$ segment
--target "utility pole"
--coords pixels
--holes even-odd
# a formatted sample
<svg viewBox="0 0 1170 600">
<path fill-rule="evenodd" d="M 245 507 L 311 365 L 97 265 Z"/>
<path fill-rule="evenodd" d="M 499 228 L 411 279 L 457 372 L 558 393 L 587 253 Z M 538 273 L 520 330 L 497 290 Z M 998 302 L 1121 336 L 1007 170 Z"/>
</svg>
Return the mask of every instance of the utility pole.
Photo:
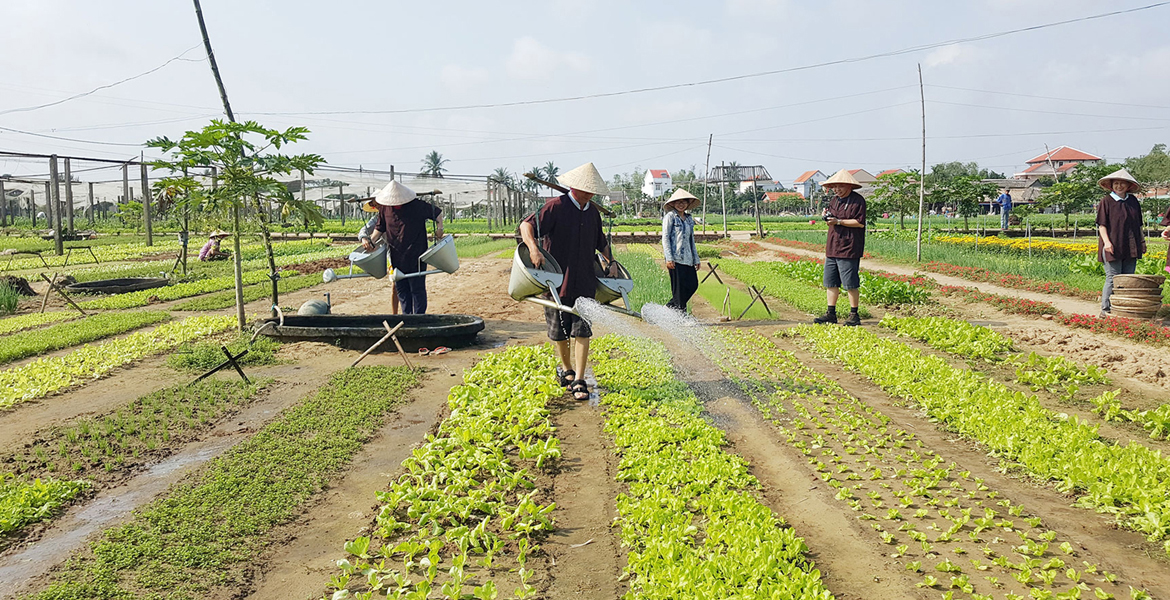
<svg viewBox="0 0 1170 600">
<path fill-rule="evenodd" d="M 920 86 L 920 97 L 922 117 L 922 154 L 921 169 L 919 177 L 919 205 L 917 229 L 916 244 L 916 261 L 921 263 L 922 257 L 922 238 L 924 203 L 924 184 L 926 164 L 926 126 L 925 113 L 924 90 L 922 78 L 921 66 L 919 62 L 918 67 L 918 71 Z"/>
<path fill-rule="evenodd" d="M 726 172 L 725 167 L 725 163 L 721 160 L 720 181 L 719 179 L 720 186 L 723 220 L 723 237 L 727 239 L 728 235 L 727 214 L 725 192 L 725 187 L 723 184 L 723 177 Z"/>
<path fill-rule="evenodd" d="M 707 220 L 707 199 L 709 174 L 710 156 L 713 137 L 713 133 L 709 135 L 709 139 L 705 165 L 705 170 L 703 190 L 703 212 L 702 233 L 705 233 L 705 229 Z"/>
<path fill-rule="evenodd" d="M 757 229 L 757 239 L 763 240 L 762 225 L 760 211 L 760 204 L 758 196 L 758 190 L 757 183 L 758 177 L 756 168 L 753 166 L 752 173 L 752 179 L 753 201 L 755 208 L 755 214 Z"/>
<path fill-rule="evenodd" d="M 141 184 L 144 226 L 147 246 L 153 246 L 153 237 L 151 213 L 151 201 L 152 197 L 149 187 L 147 166 L 145 162 L 140 162 Z"/>
<path fill-rule="evenodd" d="M 93 181 L 88 184 L 88 195 L 89 215 L 88 222 L 91 227 L 95 225 L 95 210 Z"/>
</svg>

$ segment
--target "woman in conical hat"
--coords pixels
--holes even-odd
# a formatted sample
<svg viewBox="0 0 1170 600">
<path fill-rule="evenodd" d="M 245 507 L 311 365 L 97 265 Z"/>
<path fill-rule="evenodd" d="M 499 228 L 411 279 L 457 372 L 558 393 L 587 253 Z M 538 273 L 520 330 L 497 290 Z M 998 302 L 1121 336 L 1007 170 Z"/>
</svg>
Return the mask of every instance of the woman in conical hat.
<svg viewBox="0 0 1170 600">
<path fill-rule="evenodd" d="M 665 211 L 662 227 L 662 242 L 663 252 L 671 283 L 672 299 L 666 306 L 685 312 L 688 302 L 698 288 L 697 271 L 701 265 L 697 252 L 694 235 L 694 220 L 688 211 L 700 203 L 699 199 L 683 188 L 677 188 L 663 205 Z"/>
<path fill-rule="evenodd" d="M 520 225 L 520 234 L 535 267 L 539 268 L 543 263 L 542 249 L 550 254 L 563 271 L 563 281 L 558 293 L 563 305 L 573 306 L 578 298 L 594 298 L 599 280 L 594 270 L 595 253 L 599 251 L 608 262 L 611 276 L 618 274 L 618 266 L 612 257 L 599 212 L 591 203 L 594 196 L 608 194 L 608 188 L 592 162 L 557 176 L 558 184 L 569 189 L 568 193 L 548 200 L 539 211 L 527 217 Z M 576 400 L 589 400 L 590 394 L 584 376 L 592 333 L 589 323 L 577 315 L 546 307 L 545 314 L 548 337 L 556 346 L 560 362 L 557 372 L 560 382 L 569 389 Z"/>
<path fill-rule="evenodd" d="M 846 291 L 850 304 L 850 314 L 843 324 L 853 326 L 862 324 L 858 313 L 860 293 L 859 263 L 864 252 L 866 213 L 866 200 L 855 191 L 862 187 L 848 170 L 842 169 L 820 184 L 833 194 L 822 216 L 828 226 L 825 266 L 823 284 L 826 289 L 827 309 L 824 315 L 813 320 L 818 324 L 837 324 L 836 304 L 842 288 Z"/>
<path fill-rule="evenodd" d="M 230 237 L 231 234 L 225 231 L 216 229 L 209 234 L 209 239 L 201 249 L 198 256 L 199 260 L 204 262 L 208 261 L 225 260 L 230 256 L 230 252 L 220 249 L 221 241 L 225 238 Z"/>
<path fill-rule="evenodd" d="M 419 199 L 413 190 L 394 179 L 374 196 L 374 204 L 378 211 L 378 218 L 370 238 L 371 246 L 384 237 L 387 241 L 389 258 L 394 269 L 406 273 L 414 273 L 421 270 L 420 257 L 429 247 L 426 220 L 434 220 L 436 236 L 441 238 L 443 227 L 442 210 L 426 201 Z M 403 314 L 425 314 L 427 306 L 427 298 L 425 286 L 425 276 L 399 280 L 394 286 Z"/>
<path fill-rule="evenodd" d="M 1138 260 L 1143 256 L 1146 249 L 1143 227 L 1142 208 L 1133 193 L 1140 190 L 1140 183 L 1124 168 L 1100 178 L 1098 184 L 1109 193 L 1099 201 L 1096 222 L 1099 234 L 1098 247 L 1098 259 L 1105 266 L 1105 281 L 1102 294 L 1101 317 L 1108 316 L 1111 311 L 1110 299 L 1113 289 L 1114 275 L 1135 273 Z"/>
</svg>

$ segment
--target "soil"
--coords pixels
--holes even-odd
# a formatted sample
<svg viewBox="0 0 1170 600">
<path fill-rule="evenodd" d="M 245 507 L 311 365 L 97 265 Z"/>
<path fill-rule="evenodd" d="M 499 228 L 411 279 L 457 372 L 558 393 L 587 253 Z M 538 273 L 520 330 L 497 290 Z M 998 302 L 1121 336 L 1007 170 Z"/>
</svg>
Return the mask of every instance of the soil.
<svg viewBox="0 0 1170 600">
<path fill-rule="evenodd" d="M 320 272 L 331 268 L 339 271 L 342 269 L 348 269 L 350 263 L 348 259 L 344 257 L 328 258 L 289 265 L 281 269 L 294 270 L 303 274 Z"/>
</svg>

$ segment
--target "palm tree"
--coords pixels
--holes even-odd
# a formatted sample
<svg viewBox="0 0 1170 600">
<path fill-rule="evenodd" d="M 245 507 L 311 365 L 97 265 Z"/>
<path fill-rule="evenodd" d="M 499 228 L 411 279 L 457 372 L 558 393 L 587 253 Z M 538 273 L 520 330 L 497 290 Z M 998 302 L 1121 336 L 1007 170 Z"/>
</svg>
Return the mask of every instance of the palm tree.
<svg viewBox="0 0 1170 600">
<path fill-rule="evenodd" d="M 488 178 L 499 183 L 511 184 L 513 180 L 513 176 L 505 167 L 499 167 L 494 170 L 493 174 Z"/>
<path fill-rule="evenodd" d="M 422 161 L 423 167 L 420 175 L 438 178 L 443 178 L 443 173 L 448 170 L 443 166 L 449 161 L 436 151 L 433 150 L 425 156 Z"/>
<path fill-rule="evenodd" d="M 559 173 L 559 168 L 555 166 L 553 162 L 549 161 L 542 170 L 544 176 L 543 178 L 551 183 L 558 183 L 557 176 Z"/>
</svg>

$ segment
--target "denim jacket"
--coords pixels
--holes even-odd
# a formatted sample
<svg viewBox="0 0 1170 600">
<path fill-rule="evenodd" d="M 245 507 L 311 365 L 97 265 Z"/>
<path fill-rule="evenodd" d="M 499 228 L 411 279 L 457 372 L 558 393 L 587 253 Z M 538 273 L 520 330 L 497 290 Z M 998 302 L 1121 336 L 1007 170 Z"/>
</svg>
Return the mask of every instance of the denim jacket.
<svg viewBox="0 0 1170 600">
<path fill-rule="evenodd" d="M 694 237 L 694 219 L 688 213 L 685 217 L 680 217 L 676 211 L 672 210 L 664 215 L 662 229 L 662 240 L 663 252 L 665 260 L 679 264 L 691 266 L 699 264 L 699 260 Z"/>
</svg>

